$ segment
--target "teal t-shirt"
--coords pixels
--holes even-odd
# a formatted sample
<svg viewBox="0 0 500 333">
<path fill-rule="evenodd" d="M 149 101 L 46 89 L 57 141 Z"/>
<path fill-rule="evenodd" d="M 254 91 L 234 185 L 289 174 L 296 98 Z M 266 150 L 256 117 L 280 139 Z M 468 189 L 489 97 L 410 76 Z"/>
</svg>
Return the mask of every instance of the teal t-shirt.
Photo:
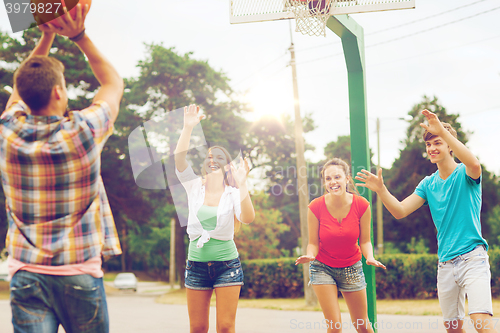
<svg viewBox="0 0 500 333">
<path fill-rule="evenodd" d="M 232 240 L 225 241 L 212 238 L 207 242 L 206 242 L 202 248 L 197 248 L 197 239 L 189 243 L 188 260 L 201 262 L 216 261 L 226 261 L 238 258 L 238 254 L 235 242 Z M 201 223 L 204 230 L 210 231 L 215 229 L 217 224 L 217 206 L 215 207 L 202 205 L 198 211 L 197 216 Z"/>
<path fill-rule="evenodd" d="M 429 206 L 433 221 L 437 229 L 438 253 L 439 261 L 442 262 L 449 260 L 472 250 L 479 245 L 485 245 L 486 249 L 488 248 L 487 242 L 482 236 L 481 231 L 480 214 L 482 198 L 481 183 L 481 179 L 474 180 L 467 175 L 465 165 L 460 163 L 445 181 L 439 175 L 439 170 L 431 175 L 424 178 L 417 187 L 414 193 L 424 199 Z"/>
</svg>

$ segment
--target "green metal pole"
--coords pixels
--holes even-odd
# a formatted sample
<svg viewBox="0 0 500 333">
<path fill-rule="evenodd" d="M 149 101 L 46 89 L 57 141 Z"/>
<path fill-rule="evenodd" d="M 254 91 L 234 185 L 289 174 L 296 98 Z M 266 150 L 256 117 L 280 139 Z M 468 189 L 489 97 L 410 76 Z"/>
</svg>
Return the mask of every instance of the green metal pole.
<svg viewBox="0 0 500 333">
<path fill-rule="evenodd" d="M 368 138 L 365 73 L 364 38 L 363 28 L 347 15 L 341 15 L 337 16 L 332 16 L 327 22 L 327 27 L 341 38 L 343 47 L 348 74 L 351 149 L 352 167 L 353 176 L 362 169 L 370 170 L 370 158 Z M 367 284 L 368 317 L 372 324 L 377 323 L 376 307 L 375 270 L 373 266 L 367 266 L 363 257 L 363 268 Z M 371 205 L 372 193 L 364 188 L 360 188 L 361 195 L 367 199 Z M 371 239 L 373 245 L 373 226 L 372 229 Z M 373 327 L 375 332 L 377 332 L 376 327 Z"/>
</svg>

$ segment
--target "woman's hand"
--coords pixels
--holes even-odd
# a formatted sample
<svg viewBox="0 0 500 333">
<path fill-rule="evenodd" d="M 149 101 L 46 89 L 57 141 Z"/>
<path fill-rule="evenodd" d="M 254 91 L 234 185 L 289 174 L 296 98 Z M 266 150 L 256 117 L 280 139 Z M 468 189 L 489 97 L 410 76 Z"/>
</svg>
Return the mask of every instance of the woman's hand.
<svg viewBox="0 0 500 333">
<path fill-rule="evenodd" d="M 295 264 L 296 265 L 300 264 L 304 264 L 315 260 L 315 257 L 313 256 L 303 255 L 296 259 Z"/>
<path fill-rule="evenodd" d="M 188 106 L 190 107 L 184 107 L 184 127 L 190 128 L 194 128 L 201 120 L 205 118 L 205 116 L 199 114 L 199 110 L 200 110 L 199 106 L 192 104 Z"/>
<path fill-rule="evenodd" d="M 380 267 L 381 268 L 386 269 L 386 266 L 381 263 L 373 258 L 369 258 L 371 259 L 367 259 L 366 262 L 367 265 L 372 265 L 376 267 Z"/>
<path fill-rule="evenodd" d="M 242 159 L 244 158 L 240 157 L 240 164 L 237 170 L 235 168 L 231 163 L 231 171 L 236 182 L 239 188 L 243 187 L 246 183 L 247 176 L 249 172 L 249 167 L 248 158 Z"/>
</svg>

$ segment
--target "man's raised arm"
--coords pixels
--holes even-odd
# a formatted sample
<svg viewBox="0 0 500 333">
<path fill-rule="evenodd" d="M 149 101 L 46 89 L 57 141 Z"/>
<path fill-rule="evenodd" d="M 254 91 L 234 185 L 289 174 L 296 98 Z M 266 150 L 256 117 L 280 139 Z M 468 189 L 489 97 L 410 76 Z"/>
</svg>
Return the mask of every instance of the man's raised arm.
<svg viewBox="0 0 500 333">
<path fill-rule="evenodd" d="M 76 10 L 77 14 L 74 20 L 65 7 L 66 13 L 57 19 L 57 23 L 62 27 L 57 30 L 51 23 L 40 26 L 41 31 L 56 32 L 63 36 L 68 37 L 78 45 L 78 46 L 87 57 L 91 68 L 96 78 L 99 82 L 101 86 L 95 96 L 94 101 L 102 100 L 108 103 L 111 111 L 111 121 L 114 123 L 118 115 L 120 102 L 123 94 L 124 86 L 123 80 L 112 65 L 97 48 L 85 33 L 84 21 L 89 9 L 88 5 L 82 7 L 79 3 Z"/>
</svg>

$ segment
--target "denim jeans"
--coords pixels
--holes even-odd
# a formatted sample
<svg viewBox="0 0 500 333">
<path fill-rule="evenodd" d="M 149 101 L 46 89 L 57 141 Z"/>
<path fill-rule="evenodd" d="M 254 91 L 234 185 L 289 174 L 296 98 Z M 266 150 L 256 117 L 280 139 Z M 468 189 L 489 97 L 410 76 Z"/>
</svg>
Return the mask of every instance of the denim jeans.
<svg viewBox="0 0 500 333">
<path fill-rule="evenodd" d="M 60 324 L 64 327 L 66 333 L 81 332 L 90 332 L 94 333 L 109 332 L 109 319 L 103 282 L 102 278 L 95 278 L 89 275 L 59 276 L 33 273 L 20 270 L 14 275 L 10 283 L 12 318 L 15 333 L 56 333 Z"/>
</svg>

